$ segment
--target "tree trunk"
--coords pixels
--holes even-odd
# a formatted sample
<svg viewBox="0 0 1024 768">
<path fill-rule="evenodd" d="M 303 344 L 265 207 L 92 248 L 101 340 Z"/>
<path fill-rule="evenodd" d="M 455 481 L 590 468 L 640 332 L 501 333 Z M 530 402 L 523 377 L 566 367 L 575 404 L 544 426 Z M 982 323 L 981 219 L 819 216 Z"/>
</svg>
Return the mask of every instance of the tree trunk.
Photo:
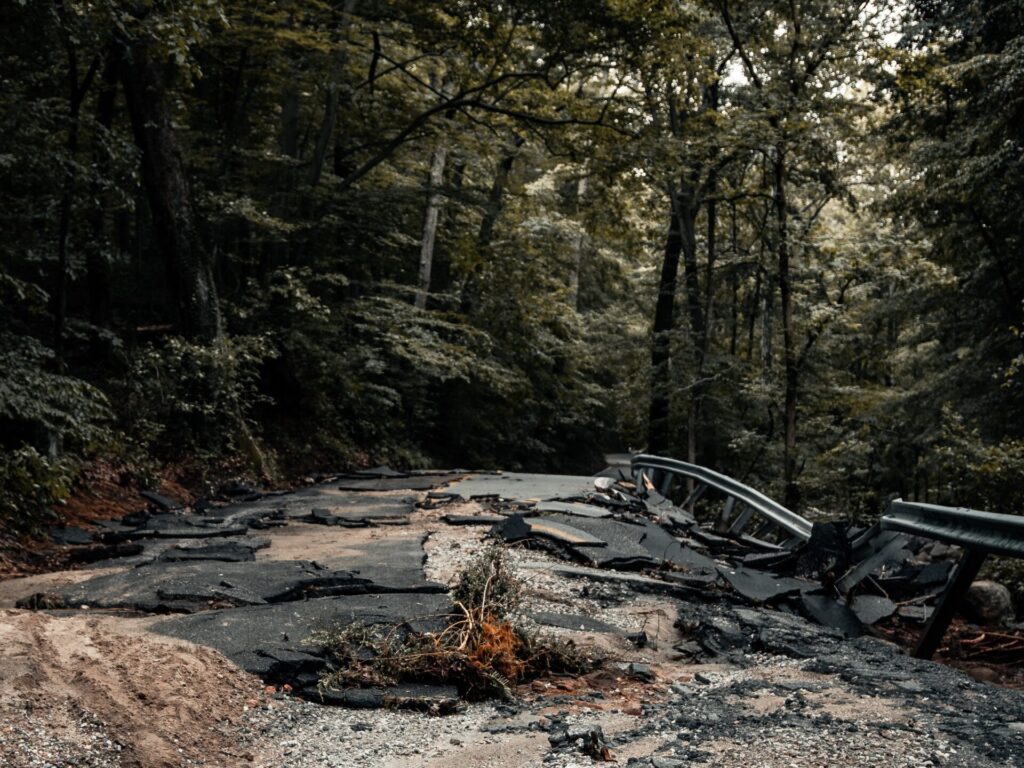
<svg viewBox="0 0 1024 768">
<path fill-rule="evenodd" d="M 700 287 L 698 270 L 696 228 L 699 205 L 694 198 L 693 191 L 684 184 L 679 204 L 682 236 L 682 254 L 684 265 L 684 286 L 690 326 L 690 343 L 692 348 L 693 364 L 691 371 L 693 379 L 687 412 L 687 460 L 693 463 L 696 459 L 697 448 L 696 439 L 701 394 L 700 389 L 701 370 L 703 366 L 703 355 L 706 336 L 705 316 L 701 307 Z"/>
<path fill-rule="evenodd" d="M 331 137 L 336 122 L 340 97 L 340 85 L 332 74 L 332 82 L 328 84 L 325 99 L 325 111 L 312 156 L 309 179 L 310 186 L 314 186 L 319 182 Z"/>
<path fill-rule="evenodd" d="M 704 289 L 704 311 L 700 337 L 695 340 L 695 365 L 694 382 L 692 387 L 687 427 L 687 462 L 697 463 L 698 455 L 698 437 L 701 427 L 701 418 L 704 401 L 708 393 L 708 386 L 704 372 L 711 346 L 711 328 L 714 321 L 714 268 L 717 255 L 716 250 L 717 210 L 715 201 L 711 199 L 706 204 L 707 222 L 707 262 Z M 714 195 L 714 181 L 710 189 Z"/>
<path fill-rule="evenodd" d="M 438 222 L 441 203 L 441 188 L 447 155 L 447 149 L 444 137 L 439 137 L 433 153 L 427 187 L 427 201 L 419 261 L 418 287 L 414 301 L 416 308 L 425 309 L 430 287 L 431 275 Z"/>
<path fill-rule="evenodd" d="M 448 186 L 447 199 L 453 204 L 446 205 L 444 221 L 438 225 L 445 234 L 445 239 L 452 243 L 457 239 L 459 232 L 459 203 L 466 172 L 466 161 L 456 156 L 451 169 L 451 176 Z M 435 296 L 440 293 L 448 293 L 452 288 L 451 248 L 443 248 L 435 251 L 431 275 L 430 290 Z"/>
<path fill-rule="evenodd" d="M 280 136 L 279 140 L 281 153 L 286 156 L 292 158 L 298 158 L 299 122 L 299 92 L 293 85 L 287 85 L 282 88 L 281 97 Z"/>
<path fill-rule="evenodd" d="M 112 299 L 111 282 L 111 270 L 107 250 L 114 247 L 114 238 L 105 238 L 104 233 L 104 205 L 100 200 L 102 193 L 98 183 L 92 185 L 92 196 L 97 202 L 91 217 L 92 243 L 86 255 L 87 285 L 90 322 L 98 326 L 106 326 L 110 324 Z M 96 104 L 96 124 L 107 130 L 112 127 L 116 100 L 117 75 L 120 64 L 120 47 L 111 45 L 106 56 L 103 73 L 103 87 Z M 103 149 L 98 145 L 94 154 L 97 172 L 103 174 L 109 170 L 108 159 Z"/>
<path fill-rule="evenodd" d="M 498 167 L 490 190 L 478 233 L 477 242 L 478 250 L 482 250 L 489 246 L 493 237 L 493 230 L 503 206 L 504 191 L 517 154 L 515 149 L 504 157 Z M 517 137 L 515 144 L 516 149 L 522 145 L 523 140 Z"/>
<path fill-rule="evenodd" d="M 61 373 L 64 368 L 64 331 L 67 307 L 67 283 L 68 257 L 72 204 L 77 178 L 75 160 L 78 146 L 81 106 L 96 71 L 99 59 L 95 56 L 81 84 L 78 78 L 77 52 L 70 37 L 65 37 L 64 43 L 68 59 L 68 69 L 67 73 L 69 90 L 68 107 L 68 128 L 66 147 L 68 155 L 64 178 L 64 187 L 61 198 L 58 226 L 58 263 L 53 295 L 55 367 Z M 63 4 L 58 11 L 64 24 Z"/>
<path fill-rule="evenodd" d="M 745 301 L 746 309 L 747 339 L 746 358 L 748 362 L 753 360 L 755 329 L 761 304 L 762 277 L 763 271 L 759 260 L 755 270 L 755 282 L 753 292 L 748 294 Z"/>
<path fill-rule="evenodd" d="M 673 189 L 671 214 L 664 255 L 659 281 L 652 334 L 651 357 L 651 388 L 650 395 L 647 451 L 654 453 L 665 451 L 669 446 L 669 392 L 671 381 L 671 332 L 674 326 L 675 304 L 675 295 L 679 263 L 683 248 L 683 239 L 677 201 Z"/>
<path fill-rule="evenodd" d="M 735 201 L 730 205 L 730 224 L 731 238 L 730 250 L 732 262 L 730 272 L 731 306 L 730 345 L 730 356 L 734 358 L 737 354 L 739 314 L 739 298 L 740 276 L 738 260 L 736 213 Z"/>
<path fill-rule="evenodd" d="M 167 269 L 169 286 L 178 311 L 181 332 L 185 337 L 208 344 L 216 340 L 221 334 L 221 319 L 211 260 L 198 232 L 190 195 L 190 189 L 172 125 L 164 87 L 162 66 L 152 60 L 146 41 L 135 41 L 127 45 L 121 68 L 121 76 L 135 140 L 140 150 L 143 182 L 155 232 Z"/>
<path fill-rule="evenodd" d="M 569 303 L 574 311 L 578 311 L 579 282 L 582 259 L 586 243 L 586 231 L 582 221 L 578 221 L 581 230 L 575 241 L 573 249 L 568 282 L 569 293 L 568 297 Z M 576 182 L 573 189 L 573 194 L 569 214 L 578 216 L 581 201 L 586 191 L 587 185 L 587 176 L 581 176 Z"/>
<path fill-rule="evenodd" d="M 760 348 L 763 377 L 767 379 L 770 375 L 774 365 L 773 348 L 774 324 L 774 288 L 770 273 L 766 271 L 762 277 L 761 302 L 760 310 L 761 314 L 761 329 Z"/>
<path fill-rule="evenodd" d="M 461 292 L 461 308 L 464 313 L 472 312 L 478 298 L 479 286 L 479 278 L 487 251 L 492 241 L 494 228 L 502 209 L 504 192 L 519 149 L 525 141 L 517 136 L 514 142 L 514 148 L 507 152 L 497 168 L 484 210 L 477 236 L 477 261 L 464 281 Z"/>
<path fill-rule="evenodd" d="M 64 328 L 66 319 L 68 254 L 70 231 L 71 208 L 76 180 L 74 157 L 78 144 L 80 101 L 77 97 L 77 67 L 72 63 L 69 67 L 69 78 L 71 82 L 71 95 L 69 101 L 69 120 L 66 147 L 68 154 L 68 164 L 65 172 L 64 187 L 60 202 L 58 228 L 58 261 L 53 299 L 54 321 L 54 348 L 56 368 L 61 373 L 64 368 Z"/>
<path fill-rule="evenodd" d="M 688 314 L 690 324 L 691 342 L 698 360 L 704 343 L 706 332 L 701 304 L 697 251 L 696 226 L 699 207 L 691 192 L 685 192 L 679 196 L 679 211 L 682 239 L 682 253 L 684 265 L 684 284 Z"/>
<path fill-rule="evenodd" d="M 331 136 L 334 131 L 342 95 L 343 82 L 347 60 L 347 52 L 343 44 L 339 42 L 332 58 L 330 78 L 325 95 L 325 111 L 314 149 L 310 170 L 309 183 L 313 187 L 319 182 L 328 148 L 331 144 Z M 349 24 L 349 17 L 355 10 L 356 0 L 346 0 L 343 8 L 340 28 L 343 32 Z"/>
<path fill-rule="evenodd" d="M 784 401 L 784 459 L 785 505 L 793 509 L 799 505 L 799 490 L 796 480 L 797 454 L 797 401 L 799 377 L 798 362 L 795 345 L 795 331 L 793 323 L 792 296 L 790 269 L 790 247 L 788 235 L 787 184 L 786 147 L 780 143 L 776 146 L 774 168 L 774 193 L 776 214 L 778 273 L 783 329 Z"/>
</svg>

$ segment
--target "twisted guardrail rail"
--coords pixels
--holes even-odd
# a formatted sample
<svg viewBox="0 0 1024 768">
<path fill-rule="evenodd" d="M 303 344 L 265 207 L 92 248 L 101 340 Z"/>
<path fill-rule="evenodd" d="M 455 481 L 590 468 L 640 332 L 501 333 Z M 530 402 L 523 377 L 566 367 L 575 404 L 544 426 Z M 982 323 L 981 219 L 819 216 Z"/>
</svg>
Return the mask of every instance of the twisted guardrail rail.
<svg viewBox="0 0 1024 768">
<path fill-rule="evenodd" d="M 859 534 L 849 543 L 857 562 L 835 583 L 839 593 L 846 594 L 906 544 L 909 536 L 936 540 L 962 547 L 965 552 L 954 569 L 913 651 L 915 657 L 927 659 L 934 655 L 959 606 L 988 556 L 993 555 L 1024 559 L 1024 516 L 997 513 L 895 499 L 877 523 Z M 631 459 L 631 469 L 638 488 L 652 487 L 667 496 L 678 478 L 693 480 L 695 487 L 681 506 L 689 506 L 710 488 L 726 495 L 725 512 L 727 517 L 738 504 L 746 508 L 734 516 L 728 533 L 740 536 L 754 513 L 759 514 L 791 538 L 782 545 L 806 543 L 811 537 L 813 523 L 756 490 L 730 477 L 701 466 L 669 458 L 640 453 Z"/>
</svg>

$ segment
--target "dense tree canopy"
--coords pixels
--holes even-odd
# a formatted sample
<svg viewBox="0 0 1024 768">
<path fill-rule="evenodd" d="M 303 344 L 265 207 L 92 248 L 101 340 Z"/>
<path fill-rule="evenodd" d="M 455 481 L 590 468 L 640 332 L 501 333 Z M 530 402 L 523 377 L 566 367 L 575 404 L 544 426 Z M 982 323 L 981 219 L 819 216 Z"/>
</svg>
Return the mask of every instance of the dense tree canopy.
<svg viewBox="0 0 1024 768">
<path fill-rule="evenodd" d="M 872 516 L 894 495 L 1016 512 L 1024 498 L 1024 229 L 1024 4 L 1018 1 L 902 2 L 599 0 L 422 1 L 56 0 L 3 6 L 0 90 L 0 518 L 30 529 L 93 461 L 117 462 L 143 481 L 154 466 L 175 461 L 202 481 L 237 473 L 281 483 L 300 472 L 366 462 L 584 471 L 599 466 L 602 452 L 642 447 L 704 464 L 757 484 L 797 508 L 847 517 Z"/>
</svg>

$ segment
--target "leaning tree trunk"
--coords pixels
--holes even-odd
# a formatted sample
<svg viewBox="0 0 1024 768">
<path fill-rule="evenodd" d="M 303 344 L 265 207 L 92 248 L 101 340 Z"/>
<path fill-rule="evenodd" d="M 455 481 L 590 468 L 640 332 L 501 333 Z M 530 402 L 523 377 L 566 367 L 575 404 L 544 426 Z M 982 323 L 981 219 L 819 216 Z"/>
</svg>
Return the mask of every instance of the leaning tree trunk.
<svg viewBox="0 0 1024 768">
<path fill-rule="evenodd" d="M 484 262 L 493 239 L 494 229 L 502 210 L 505 190 L 519 150 L 525 140 L 516 135 L 513 148 L 505 154 L 498 166 L 490 189 L 477 235 L 476 250 L 477 261 L 466 277 L 461 289 L 461 310 L 468 314 L 474 311 L 478 303 L 482 289 L 480 276 L 483 270 Z"/>
<path fill-rule="evenodd" d="M 452 285 L 452 266 L 450 249 L 441 249 L 434 257 L 430 280 L 430 290 L 435 294 L 450 292 Z M 448 191 L 446 197 L 451 201 L 456 201 L 460 198 L 465 177 L 466 161 L 456 157 L 451 169 L 451 177 L 447 185 Z M 444 220 L 439 225 L 442 232 L 446 233 L 448 239 L 454 242 L 459 226 L 459 205 L 450 204 L 446 206 Z"/>
<path fill-rule="evenodd" d="M 126 45 L 121 71 L 121 76 L 135 140 L 140 150 L 143 182 L 155 232 L 167 268 L 168 282 L 178 311 L 181 333 L 188 338 L 209 344 L 221 335 L 221 318 L 211 260 L 199 234 L 190 196 L 190 189 L 172 125 L 163 82 L 163 66 L 152 59 L 146 41 L 137 41 Z"/>
<path fill-rule="evenodd" d="M 425 309 L 430 288 L 434 253 L 441 202 L 441 188 L 447 156 L 447 148 L 443 137 L 439 137 L 433 153 L 428 179 L 428 192 L 419 262 L 418 287 L 414 301 L 416 308 Z"/>
<path fill-rule="evenodd" d="M 309 175 L 310 186 L 316 186 L 320 180 L 327 153 L 337 121 L 340 106 L 343 99 L 343 82 L 348 60 L 347 50 L 343 41 L 337 44 L 332 57 L 330 77 L 325 94 L 325 110 L 314 148 Z M 343 33 L 351 23 L 351 17 L 355 10 L 357 0 L 346 0 L 343 6 L 339 29 Z M 349 100 L 346 92 L 344 99 Z"/>
</svg>

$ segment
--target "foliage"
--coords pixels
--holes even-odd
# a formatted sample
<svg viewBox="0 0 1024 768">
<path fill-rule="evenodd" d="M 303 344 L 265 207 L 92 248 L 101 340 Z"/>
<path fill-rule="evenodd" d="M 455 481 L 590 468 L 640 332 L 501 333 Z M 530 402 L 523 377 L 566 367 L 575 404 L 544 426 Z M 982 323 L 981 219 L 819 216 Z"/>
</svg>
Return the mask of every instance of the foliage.
<svg viewBox="0 0 1024 768">
<path fill-rule="evenodd" d="M 56 518 L 53 506 L 68 496 L 76 471 L 73 462 L 59 460 L 53 461 L 41 456 L 33 447 L 23 446 L 17 449 L 0 452 L 0 486 L 3 490 L 0 494 L 0 525 L 4 530 L 4 537 L 40 533 L 43 525 L 54 522 Z"/>
<path fill-rule="evenodd" d="M 505 550 L 501 545 L 493 544 L 482 552 L 460 572 L 452 591 L 452 596 L 456 603 L 468 607 L 472 606 L 487 614 L 492 614 L 500 618 L 507 617 L 518 606 L 521 589 L 521 585 L 515 576 L 505 556 Z"/>
<path fill-rule="evenodd" d="M 274 353 L 263 338 L 235 336 L 210 346 L 192 343 L 180 338 L 168 338 L 161 344 L 144 347 L 133 357 L 128 382 L 126 425 L 131 434 L 152 441 L 152 446 L 171 445 L 174 450 L 216 456 L 247 449 L 253 410 L 263 399 L 258 390 L 259 367 Z"/>
<path fill-rule="evenodd" d="M 95 451 L 110 435 L 108 428 L 112 413 L 107 397 L 96 387 L 78 378 L 48 371 L 47 366 L 52 362 L 53 353 L 32 337 L 0 333 L 0 422 L 3 426 L 4 437 L 0 440 L 5 446 L 15 448 L 24 443 L 34 444 L 42 450 L 59 452 L 61 448 L 85 455 Z"/>
<path fill-rule="evenodd" d="M 941 440 L 935 449 L 936 474 L 943 479 L 943 484 L 934 490 L 951 503 L 1007 514 L 1020 514 L 1024 507 L 1024 489 L 1020 481 L 1024 474 L 1024 440 L 1005 439 L 995 443 L 984 440 L 977 429 L 969 429 L 962 418 L 948 407 L 944 412 Z"/>
</svg>

